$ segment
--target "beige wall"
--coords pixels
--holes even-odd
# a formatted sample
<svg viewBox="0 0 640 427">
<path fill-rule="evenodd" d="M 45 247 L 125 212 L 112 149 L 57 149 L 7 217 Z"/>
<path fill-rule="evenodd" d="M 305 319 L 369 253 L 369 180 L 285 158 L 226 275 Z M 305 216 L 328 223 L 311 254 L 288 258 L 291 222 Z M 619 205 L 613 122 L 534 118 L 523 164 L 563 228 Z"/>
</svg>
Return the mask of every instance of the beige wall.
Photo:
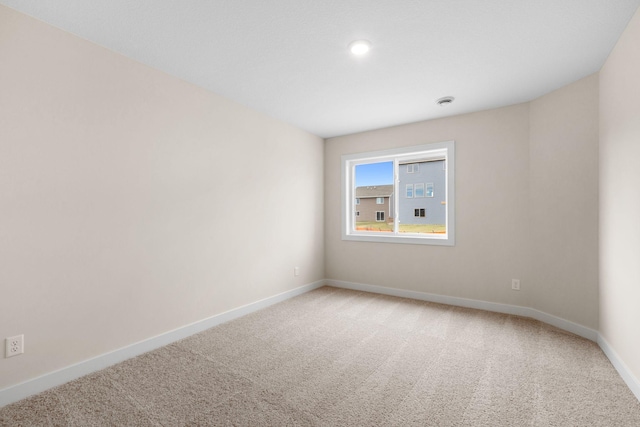
<svg viewBox="0 0 640 427">
<path fill-rule="evenodd" d="M 598 75 L 594 74 L 542 97 L 530 103 L 530 176 L 531 260 L 531 277 L 533 284 L 531 304 L 537 309 L 597 330 L 598 326 L 598 101 Z"/>
<path fill-rule="evenodd" d="M 325 144 L 326 264 L 327 278 L 337 280 L 531 307 L 593 329 L 598 328 L 598 159 L 598 76 L 594 75 L 549 94 L 531 103 L 329 139 Z M 456 247 L 404 245 L 342 241 L 340 231 L 340 155 L 446 140 L 456 140 Z M 511 290 L 511 278 L 521 279 L 521 292 Z M 386 259 L 385 263 L 372 263 L 371 259 Z"/>
<path fill-rule="evenodd" d="M 640 39 L 640 10 L 638 10 L 600 72 L 600 332 L 634 375 L 640 382 L 640 334 L 637 329 L 640 324 L 640 51 L 638 43 Z"/>
<path fill-rule="evenodd" d="M 527 103 L 510 107 L 412 124 L 329 139 L 325 145 L 326 264 L 327 278 L 338 280 L 519 305 L 528 305 L 532 288 L 528 275 L 529 258 L 528 237 L 529 151 L 529 107 Z M 416 145 L 447 140 L 456 140 L 456 246 L 452 247 L 347 241 L 341 240 L 340 203 L 340 156 L 345 154 Z M 511 278 L 522 279 L 522 292 L 511 291 Z"/>
<path fill-rule="evenodd" d="M 15 12 L 0 5 L 0 316 L 0 338 L 25 333 L 26 354 L 8 359 L 0 358 L 0 389 L 246 304 L 323 278 L 323 141 L 316 137 Z M 300 277 L 293 276 L 293 266 L 301 267 Z"/>
</svg>

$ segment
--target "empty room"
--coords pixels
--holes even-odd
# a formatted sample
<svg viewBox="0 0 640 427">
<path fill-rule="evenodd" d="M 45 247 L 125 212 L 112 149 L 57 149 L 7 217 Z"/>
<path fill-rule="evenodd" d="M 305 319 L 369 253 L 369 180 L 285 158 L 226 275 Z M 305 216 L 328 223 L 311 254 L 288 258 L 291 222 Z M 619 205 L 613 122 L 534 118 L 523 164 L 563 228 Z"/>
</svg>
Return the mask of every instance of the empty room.
<svg viewBox="0 0 640 427">
<path fill-rule="evenodd" d="M 640 0 L 264 1 L 159 1 L 0 0 L 0 426 L 640 426 Z"/>
</svg>

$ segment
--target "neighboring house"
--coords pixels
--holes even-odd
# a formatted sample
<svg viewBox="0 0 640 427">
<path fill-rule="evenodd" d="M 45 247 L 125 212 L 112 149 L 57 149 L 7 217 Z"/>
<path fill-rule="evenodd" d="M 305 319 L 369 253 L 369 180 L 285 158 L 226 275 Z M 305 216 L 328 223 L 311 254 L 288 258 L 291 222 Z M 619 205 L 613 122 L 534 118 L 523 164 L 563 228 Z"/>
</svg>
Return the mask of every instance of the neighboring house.
<svg viewBox="0 0 640 427">
<path fill-rule="evenodd" d="M 370 186 L 356 187 L 355 196 L 356 194 L 354 211 L 356 216 L 356 222 L 369 222 L 373 221 L 382 222 L 393 222 L 393 185 L 380 185 L 378 186 Z"/>
<path fill-rule="evenodd" d="M 446 224 L 446 196 L 445 192 L 446 166 L 445 160 L 428 161 L 405 163 L 399 163 L 399 218 L 400 224 Z"/>
</svg>

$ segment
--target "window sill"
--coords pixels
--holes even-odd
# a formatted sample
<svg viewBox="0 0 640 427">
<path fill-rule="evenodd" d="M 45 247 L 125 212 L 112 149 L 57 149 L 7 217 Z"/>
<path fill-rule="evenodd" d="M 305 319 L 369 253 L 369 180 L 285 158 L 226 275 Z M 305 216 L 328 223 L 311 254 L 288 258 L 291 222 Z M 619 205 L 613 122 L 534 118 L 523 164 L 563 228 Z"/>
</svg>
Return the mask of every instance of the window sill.
<svg viewBox="0 0 640 427">
<path fill-rule="evenodd" d="M 447 246 L 455 246 L 455 241 L 452 235 L 435 235 L 427 237 L 420 235 L 413 235 L 409 233 L 400 235 L 390 235 L 392 234 L 382 235 L 385 233 L 368 233 L 364 232 L 360 233 L 343 234 L 342 240 L 351 241 L 385 243 L 408 244 L 426 245 Z"/>
</svg>

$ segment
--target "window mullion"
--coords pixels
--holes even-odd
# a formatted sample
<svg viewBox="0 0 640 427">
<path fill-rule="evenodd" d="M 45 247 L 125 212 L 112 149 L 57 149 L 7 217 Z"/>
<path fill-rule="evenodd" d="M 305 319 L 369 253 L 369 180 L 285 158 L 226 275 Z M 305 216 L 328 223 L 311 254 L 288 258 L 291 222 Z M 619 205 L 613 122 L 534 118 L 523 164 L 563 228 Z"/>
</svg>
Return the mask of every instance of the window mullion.
<svg viewBox="0 0 640 427">
<path fill-rule="evenodd" d="M 394 158 L 394 166 L 393 170 L 394 176 L 393 200 L 394 208 L 394 223 L 393 221 L 394 227 L 393 234 L 398 236 L 399 224 L 399 202 L 400 194 L 399 190 L 400 186 L 399 177 L 399 160 L 396 158 Z"/>
</svg>

